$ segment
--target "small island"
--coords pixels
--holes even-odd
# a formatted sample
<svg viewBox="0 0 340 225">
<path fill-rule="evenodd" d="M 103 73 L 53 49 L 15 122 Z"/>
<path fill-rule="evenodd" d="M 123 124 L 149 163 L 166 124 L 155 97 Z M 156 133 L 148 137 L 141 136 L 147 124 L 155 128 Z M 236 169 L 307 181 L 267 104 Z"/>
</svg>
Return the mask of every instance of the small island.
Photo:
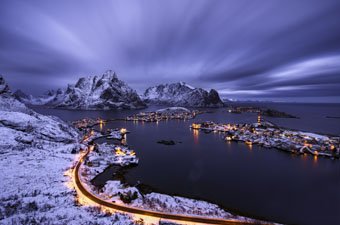
<svg viewBox="0 0 340 225">
<path fill-rule="evenodd" d="M 264 116 L 270 117 L 283 118 L 299 118 L 297 117 L 284 112 L 279 111 L 272 109 L 263 109 L 259 112 Z"/>
<path fill-rule="evenodd" d="M 333 119 L 340 119 L 340 116 L 326 116 L 326 118 Z"/>
<path fill-rule="evenodd" d="M 249 106 L 231 106 L 226 110 L 230 113 L 240 114 L 243 113 L 257 113 L 263 115 L 263 116 L 281 118 L 298 118 L 297 116 L 291 115 L 287 113 L 272 109 L 266 108 L 255 107 Z"/>
<path fill-rule="evenodd" d="M 161 140 L 156 142 L 159 144 L 170 145 L 175 145 L 176 144 L 175 141 L 171 140 Z"/>
</svg>

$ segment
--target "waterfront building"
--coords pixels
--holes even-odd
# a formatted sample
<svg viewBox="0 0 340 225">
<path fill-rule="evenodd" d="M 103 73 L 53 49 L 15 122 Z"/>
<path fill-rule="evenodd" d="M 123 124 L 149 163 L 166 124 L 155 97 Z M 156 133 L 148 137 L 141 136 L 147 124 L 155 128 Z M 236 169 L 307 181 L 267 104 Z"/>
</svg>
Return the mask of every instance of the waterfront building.
<svg viewBox="0 0 340 225">
<path fill-rule="evenodd" d="M 261 125 L 261 113 L 258 113 L 257 121 L 258 125 Z"/>
</svg>

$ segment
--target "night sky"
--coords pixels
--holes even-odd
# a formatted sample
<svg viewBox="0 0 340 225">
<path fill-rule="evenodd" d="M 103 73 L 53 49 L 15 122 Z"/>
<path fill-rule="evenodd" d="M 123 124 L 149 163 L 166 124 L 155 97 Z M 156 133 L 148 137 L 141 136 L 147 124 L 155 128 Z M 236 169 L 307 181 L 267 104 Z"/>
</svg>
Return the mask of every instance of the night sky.
<svg viewBox="0 0 340 225">
<path fill-rule="evenodd" d="M 101 74 L 108 69 L 116 71 L 119 77 L 140 92 L 152 85 L 168 82 L 183 81 L 198 87 L 217 89 L 223 97 L 242 99 L 263 100 L 325 102 L 340 102 L 340 0 L 321 0 L 260 1 L 196 0 L 188 1 L 184 0 L 88 1 L 25 1 L 1 0 L 0 5 L 0 72 L 15 90 L 19 88 L 29 93 L 40 94 L 49 89 L 63 87 L 68 83 L 73 83 L 81 76 Z"/>
</svg>

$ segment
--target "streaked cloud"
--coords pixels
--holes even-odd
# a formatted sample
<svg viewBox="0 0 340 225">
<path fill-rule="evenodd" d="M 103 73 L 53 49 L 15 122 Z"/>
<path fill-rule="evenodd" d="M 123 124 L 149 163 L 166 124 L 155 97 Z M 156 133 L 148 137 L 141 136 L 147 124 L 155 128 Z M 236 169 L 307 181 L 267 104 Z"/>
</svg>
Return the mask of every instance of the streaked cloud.
<svg viewBox="0 0 340 225">
<path fill-rule="evenodd" d="M 0 73 L 4 74 L 12 86 L 28 92 L 39 93 L 48 88 L 64 87 L 68 82 L 74 82 L 79 76 L 99 74 L 108 69 L 116 70 L 121 78 L 140 91 L 151 85 L 182 80 L 202 88 L 217 88 L 225 97 L 246 99 L 261 98 L 290 99 L 295 95 L 301 98 L 328 99 L 332 101 L 340 96 L 339 90 L 340 78 L 340 13 L 340 2 L 336 0 L 324 0 L 281 1 L 261 0 L 250 1 L 240 0 L 231 1 L 217 0 L 183 0 L 161 1 L 156 0 L 106 1 L 47 1 L 39 0 L 31 2 L 12 0 L 5 0 L 0 2 Z"/>
</svg>

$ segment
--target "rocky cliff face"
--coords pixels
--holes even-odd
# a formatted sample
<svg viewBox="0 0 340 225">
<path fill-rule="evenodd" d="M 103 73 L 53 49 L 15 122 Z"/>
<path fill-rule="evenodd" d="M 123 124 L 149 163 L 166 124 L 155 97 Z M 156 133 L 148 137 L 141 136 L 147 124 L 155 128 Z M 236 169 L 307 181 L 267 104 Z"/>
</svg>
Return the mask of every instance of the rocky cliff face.
<svg viewBox="0 0 340 225">
<path fill-rule="evenodd" d="M 3 77 L 0 74 L 0 110 L 5 111 L 18 111 L 26 113 L 32 113 L 32 111 L 26 107 L 23 103 L 19 102 L 14 96 L 10 90 L 9 86 L 8 85 L 5 81 Z"/>
<path fill-rule="evenodd" d="M 1 96 L 3 94 L 7 94 L 9 92 L 9 88 L 8 84 L 7 84 L 1 74 L 0 77 L 0 92 Z"/>
<path fill-rule="evenodd" d="M 80 78 L 75 85 L 70 85 L 65 89 L 59 89 L 55 91 L 50 91 L 42 97 L 30 100 L 25 102 L 34 105 L 46 105 L 59 108 L 92 110 L 101 109 L 105 110 L 114 109 L 134 109 L 143 108 L 146 106 L 135 91 L 122 81 L 118 79 L 117 75 L 113 71 L 109 70 L 100 76 L 92 76 Z"/>
<path fill-rule="evenodd" d="M 167 84 L 163 84 L 156 86 L 148 88 L 144 93 L 142 97 L 147 103 L 161 105 L 181 106 L 188 107 L 222 107 L 223 103 L 220 98 L 218 92 L 212 88 L 209 92 L 203 89 L 199 88 L 195 88 L 183 82 L 179 82 L 177 83 Z"/>
<path fill-rule="evenodd" d="M 55 91 L 56 90 L 50 90 L 46 92 L 41 96 L 37 97 L 32 96 L 25 93 L 19 89 L 13 93 L 14 97 L 21 102 L 27 105 L 44 105 L 49 103 L 50 102 L 56 97 L 58 93 L 61 94 L 62 92 L 61 88 Z"/>
</svg>

